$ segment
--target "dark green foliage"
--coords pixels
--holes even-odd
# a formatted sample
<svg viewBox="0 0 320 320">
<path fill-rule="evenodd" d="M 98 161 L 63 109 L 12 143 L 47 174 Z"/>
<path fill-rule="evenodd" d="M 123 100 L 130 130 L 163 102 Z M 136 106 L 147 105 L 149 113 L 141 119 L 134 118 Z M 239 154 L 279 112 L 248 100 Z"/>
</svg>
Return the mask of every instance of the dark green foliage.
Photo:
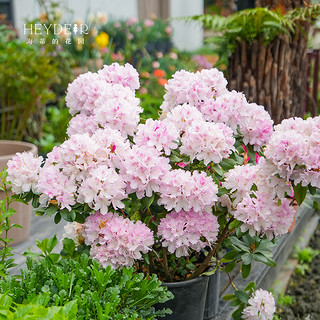
<svg viewBox="0 0 320 320">
<path fill-rule="evenodd" d="M 153 306 L 158 303 L 162 303 L 172 298 L 172 294 L 158 281 L 156 275 L 148 276 L 138 273 L 132 268 L 128 269 L 124 268 L 120 271 L 114 270 L 110 267 L 102 268 L 97 261 L 93 260 L 85 253 L 77 254 L 73 251 L 74 245 L 73 240 L 65 239 L 64 243 L 63 256 L 52 252 L 57 242 L 56 237 L 36 243 L 43 253 L 35 259 L 27 257 L 27 270 L 21 270 L 21 277 L 7 276 L 0 282 L 0 291 L 7 293 L 17 304 L 26 301 L 30 301 L 42 293 L 48 293 L 50 298 L 47 306 L 62 306 L 71 301 L 76 301 L 78 306 L 77 319 L 113 319 L 153 319 L 165 314 L 168 310 L 156 311 Z"/>
</svg>

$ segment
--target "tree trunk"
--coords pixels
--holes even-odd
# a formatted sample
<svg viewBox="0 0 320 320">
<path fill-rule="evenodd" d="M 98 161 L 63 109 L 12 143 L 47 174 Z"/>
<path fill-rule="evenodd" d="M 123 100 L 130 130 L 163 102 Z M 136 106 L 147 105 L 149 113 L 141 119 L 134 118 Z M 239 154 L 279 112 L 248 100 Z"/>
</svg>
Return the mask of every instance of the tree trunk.
<svg viewBox="0 0 320 320">
<path fill-rule="evenodd" d="M 276 124 L 281 122 L 285 118 L 297 116 L 303 117 L 305 102 L 307 77 L 307 37 L 305 32 L 301 32 L 297 29 L 295 34 L 290 37 L 287 35 L 282 35 L 271 42 L 267 45 L 263 45 L 263 39 L 256 40 L 251 44 L 244 41 L 238 43 L 234 52 L 229 59 L 228 72 L 229 89 L 244 92 L 249 102 L 255 102 L 261 105 L 264 105 Z M 256 5 L 276 7 L 280 4 L 285 5 L 288 10 L 302 5 L 306 1 L 300 0 L 293 1 L 285 0 L 257 0 Z M 302 29 L 307 30 L 309 25 L 304 25 Z"/>
</svg>

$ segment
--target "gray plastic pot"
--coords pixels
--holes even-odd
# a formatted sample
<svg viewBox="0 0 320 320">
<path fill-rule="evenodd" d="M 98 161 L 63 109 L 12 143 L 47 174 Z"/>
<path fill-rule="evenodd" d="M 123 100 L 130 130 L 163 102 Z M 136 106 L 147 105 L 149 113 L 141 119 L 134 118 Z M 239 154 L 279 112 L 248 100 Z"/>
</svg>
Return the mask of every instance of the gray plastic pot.
<svg viewBox="0 0 320 320">
<path fill-rule="evenodd" d="M 14 223 L 22 226 L 22 229 L 18 228 L 14 228 L 9 231 L 9 238 L 13 238 L 15 240 L 10 244 L 16 244 L 24 241 L 28 239 L 30 232 L 30 225 L 32 213 L 32 208 L 31 204 L 27 205 L 19 202 L 14 202 L 11 207 L 17 211 L 10 219 L 12 225 Z M 35 155 L 37 155 L 38 150 L 36 146 L 30 143 L 17 141 L 5 140 L 0 140 L 0 169 L 2 173 L 3 168 L 7 166 L 7 162 L 18 152 L 20 153 L 27 152 L 31 152 Z M 0 200 L 4 200 L 4 192 L 0 190 Z"/>
<path fill-rule="evenodd" d="M 203 320 L 209 320 L 211 319 L 218 314 L 219 308 L 219 296 L 221 287 L 220 282 L 220 277 L 221 273 L 218 269 L 215 274 L 208 276 L 209 280 L 208 285 L 207 294 L 205 306 L 204 316 Z"/>
<path fill-rule="evenodd" d="M 165 283 L 162 285 L 167 286 L 168 290 L 172 292 L 175 298 L 163 304 L 159 305 L 160 308 L 170 308 L 174 312 L 170 315 L 168 315 L 163 319 L 168 320 L 203 320 L 204 311 L 206 299 L 209 277 L 204 276 L 198 278 L 186 281 L 169 283 Z"/>
</svg>

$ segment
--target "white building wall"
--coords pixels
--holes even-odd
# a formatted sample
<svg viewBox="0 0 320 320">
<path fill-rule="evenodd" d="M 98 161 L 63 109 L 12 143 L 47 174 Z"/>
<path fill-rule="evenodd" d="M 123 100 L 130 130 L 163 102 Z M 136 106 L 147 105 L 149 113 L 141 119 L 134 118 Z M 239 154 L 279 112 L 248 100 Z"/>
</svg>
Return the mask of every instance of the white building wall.
<svg viewBox="0 0 320 320">
<path fill-rule="evenodd" d="M 72 13 L 67 12 L 63 12 L 64 16 L 63 22 L 71 23 L 75 20 L 80 19 L 85 20 L 89 13 L 95 13 L 99 11 L 107 13 L 109 19 L 126 19 L 132 17 L 138 18 L 138 9 L 137 0 L 62 0 L 63 5 L 73 11 Z M 187 25 L 185 22 L 172 20 L 171 24 L 173 28 L 173 41 L 175 46 L 182 50 L 195 50 L 202 46 L 203 40 L 203 32 L 199 25 L 193 23 Z M 37 0 L 13 0 L 15 26 L 17 27 L 20 37 L 24 39 L 24 24 L 26 19 L 30 20 L 39 16 L 41 12 Z M 204 9 L 203 0 L 170 0 L 170 5 L 169 12 L 171 17 L 181 17 L 202 14 Z"/>
<path fill-rule="evenodd" d="M 186 22 L 182 21 L 178 21 L 173 19 L 171 22 L 174 32 L 173 37 L 173 41 L 175 45 L 178 49 L 191 51 L 200 48 L 203 44 L 203 30 L 199 24 L 191 23 L 186 24 Z M 184 17 L 203 14 L 204 10 L 204 0 L 170 0 L 170 14 L 172 18 L 177 17 Z"/>
</svg>

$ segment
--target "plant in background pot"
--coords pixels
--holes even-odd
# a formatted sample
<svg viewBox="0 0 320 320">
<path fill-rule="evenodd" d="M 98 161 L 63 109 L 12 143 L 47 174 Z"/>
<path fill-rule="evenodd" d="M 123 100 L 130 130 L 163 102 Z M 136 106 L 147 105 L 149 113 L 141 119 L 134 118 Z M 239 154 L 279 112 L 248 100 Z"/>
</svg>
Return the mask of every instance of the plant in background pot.
<svg viewBox="0 0 320 320">
<path fill-rule="evenodd" d="M 229 273 L 239 262 L 244 279 L 250 274 L 252 260 L 274 266 L 271 249 L 277 243 L 276 237 L 287 232 L 294 217 L 292 190 L 299 205 L 303 202 L 307 189 L 313 193 L 320 186 L 319 147 L 320 117 L 303 120 L 298 118 L 286 120 L 273 128 L 273 122 L 262 106 L 248 102 L 242 93 L 227 90 L 224 75 L 215 69 L 192 73 L 182 70 L 175 73 L 168 83 L 161 108 L 162 114 L 159 120 L 148 119 L 143 123 L 139 123 L 141 110 L 135 91 L 139 86 L 138 74 L 132 66 L 112 64 L 95 73 L 83 74 L 69 85 L 66 98 L 67 105 L 74 117 L 70 122 L 68 130 L 69 139 L 49 153 L 44 165 L 34 171 L 34 165 L 39 163 L 39 158 L 23 161 L 29 154 L 21 154 L 8 163 L 9 180 L 23 199 L 31 196 L 38 215 L 53 215 L 57 224 L 61 218 L 77 224 L 71 226 L 75 238 L 81 237 L 81 245 L 89 247 L 91 257 L 105 267 L 110 265 L 115 269 L 133 266 L 139 271 L 157 275 L 169 288 L 178 287 L 185 291 L 181 301 L 178 292 L 172 305 L 173 315 L 169 319 L 202 319 L 208 278 L 202 275 L 219 270 Z M 265 312 L 263 319 L 272 319 L 274 300 L 268 292 L 257 290 L 251 285 L 244 289 L 235 287 L 235 294 L 229 297 L 238 308 L 234 313 L 234 319 L 257 319 Z M 203 290 L 194 289 L 200 283 Z M 263 305 L 269 306 L 265 311 Z"/>
</svg>

